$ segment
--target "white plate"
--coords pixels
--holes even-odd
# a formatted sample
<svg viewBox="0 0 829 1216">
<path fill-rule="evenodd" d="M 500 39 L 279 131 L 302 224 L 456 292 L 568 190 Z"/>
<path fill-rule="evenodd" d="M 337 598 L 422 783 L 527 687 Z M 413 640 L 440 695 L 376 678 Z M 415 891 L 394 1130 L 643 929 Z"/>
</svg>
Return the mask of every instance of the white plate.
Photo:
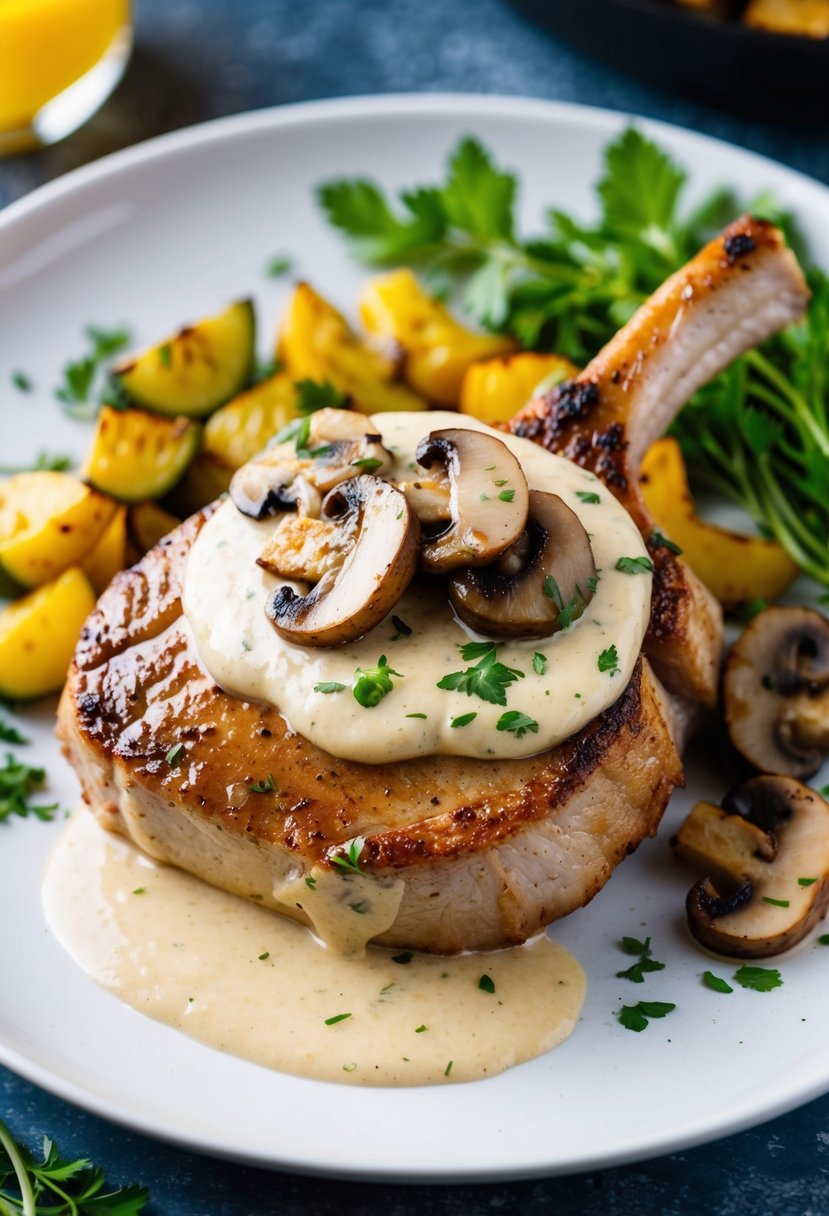
<svg viewBox="0 0 829 1216">
<path fill-rule="evenodd" d="M 137 1014 L 88 980 L 49 936 L 40 908 L 39 885 L 46 856 L 61 826 L 16 820 L 0 829 L 0 1060 L 42 1086 L 105 1117 L 198 1150 L 262 1164 L 329 1174 L 438 1181 L 527 1176 L 606 1166 L 699 1143 L 767 1119 L 829 1089 L 829 1034 L 823 1014 L 829 994 L 829 952 L 812 943 L 781 963 L 785 986 L 767 995 L 741 989 L 723 997 L 700 985 L 707 961 L 685 938 L 682 906 L 685 884 L 669 858 L 667 838 L 693 796 L 722 794 L 724 777 L 696 769 L 687 794 L 675 797 L 658 840 L 645 844 L 590 906 L 554 928 L 556 937 L 575 953 L 588 971 L 589 989 L 581 1025 L 562 1049 L 497 1077 L 475 1084 L 396 1090 L 345 1088 L 278 1075 L 208 1049 Z M 471 131 L 521 174 L 523 219 L 536 226 L 546 203 L 591 215 L 602 146 L 626 123 L 622 115 L 512 98 L 390 97 L 298 106 L 229 119 L 168 136 L 94 164 L 38 191 L 0 215 L 0 408 L 3 464 L 31 458 L 39 449 L 83 451 L 87 430 L 63 415 L 51 392 L 66 361 L 82 352 L 81 326 L 129 321 L 139 341 L 156 339 L 178 324 L 255 290 L 260 310 L 264 356 L 287 285 L 265 281 L 261 269 L 269 255 L 284 251 L 295 257 L 298 271 L 347 308 L 362 277 L 314 206 L 313 187 L 333 175 L 367 173 L 392 186 L 432 180 L 457 137 Z M 652 122 L 641 123 L 692 171 L 694 194 L 725 181 L 749 197 L 769 187 L 796 212 L 819 262 L 829 266 L 829 191 L 787 169 L 720 143 Z M 77 788 L 51 737 L 51 706 L 38 714 L 32 755 L 48 767 L 55 793 L 67 807 L 77 802 Z M 669 965 L 640 988 L 614 977 L 627 962 L 616 944 L 621 934 L 652 935 L 656 956 Z M 676 1012 L 639 1035 L 622 1029 L 613 1010 L 644 997 L 677 1002 Z M 38 393 L 23 397 L 7 387 L 16 367 L 33 374 Z"/>
</svg>

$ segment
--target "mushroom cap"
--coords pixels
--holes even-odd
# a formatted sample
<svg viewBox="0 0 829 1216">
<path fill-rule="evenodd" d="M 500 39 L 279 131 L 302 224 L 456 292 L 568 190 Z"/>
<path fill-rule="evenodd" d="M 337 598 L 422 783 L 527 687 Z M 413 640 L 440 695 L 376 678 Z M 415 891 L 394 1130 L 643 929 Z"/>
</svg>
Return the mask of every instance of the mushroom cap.
<svg viewBox="0 0 829 1216">
<path fill-rule="evenodd" d="M 804 607 L 770 607 L 755 617 L 732 648 L 726 663 L 723 680 L 724 711 L 729 737 L 739 752 L 759 770 L 804 778 L 816 772 L 829 748 L 829 622 L 819 611 Z"/>
<path fill-rule="evenodd" d="M 798 943 L 825 914 L 829 903 L 829 805 L 815 791 L 789 776 L 765 775 L 749 780 L 726 796 L 723 810 L 705 803 L 697 803 L 672 843 L 678 855 L 708 869 L 708 875 L 690 889 L 685 905 L 689 927 L 696 940 L 710 950 L 732 958 L 764 958 L 780 953 Z"/>
<path fill-rule="evenodd" d="M 566 609 L 570 621 L 577 619 L 591 599 L 595 585 L 596 569 L 588 536 L 578 516 L 555 494 L 534 490 L 529 492 L 527 524 L 520 537 L 491 564 L 485 567 L 468 567 L 455 572 L 449 580 L 450 599 L 457 614 L 468 626 L 485 635 L 536 637 L 549 636 L 563 627 L 562 614 Z"/>
<path fill-rule="evenodd" d="M 418 563 L 419 527 L 402 493 L 389 483 L 365 473 L 332 489 L 322 503 L 321 516 L 324 521 L 336 521 L 351 546 L 339 570 L 329 570 L 306 596 L 299 595 L 289 586 L 280 586 L 266 603 L 266 615 L 282 638 L 301 646 L 332 646 L 351 641 L 368 632 L 388 614 L 410 583 Z"/>
<path fill-rule="evenodd" d="M 504 443 L 493 435 L 467 428 L 449 428 L 432 432 L 421 441 L 416 451 L 417 464 L 432 474 L 431 480 L 449 484 L 448 522 L 434 535 L 424 534 L 421 559 L 422 567 L 430 573 L 443 573 L 464 566 L 487 565 L 519 538 L 526 524 L 528 508 L 528 485 L 519 461 Z"/>
</svg>

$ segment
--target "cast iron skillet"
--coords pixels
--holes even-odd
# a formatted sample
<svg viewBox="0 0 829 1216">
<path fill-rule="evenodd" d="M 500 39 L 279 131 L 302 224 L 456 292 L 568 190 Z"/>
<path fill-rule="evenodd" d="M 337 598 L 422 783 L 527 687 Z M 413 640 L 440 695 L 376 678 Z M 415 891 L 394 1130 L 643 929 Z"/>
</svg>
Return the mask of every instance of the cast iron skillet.
<svg viewBox="0 0 829 1216">
<path fill-rule="evenodd" d="M 718 19 L 672 5 L 668 0 L 512 0 L 517 7 L 554 34 L 606 62 L 670 91 L 763 119 L 829 125 L 829 40 L 776 34 L 743 26 L 738 20 Z"/>
</svg>

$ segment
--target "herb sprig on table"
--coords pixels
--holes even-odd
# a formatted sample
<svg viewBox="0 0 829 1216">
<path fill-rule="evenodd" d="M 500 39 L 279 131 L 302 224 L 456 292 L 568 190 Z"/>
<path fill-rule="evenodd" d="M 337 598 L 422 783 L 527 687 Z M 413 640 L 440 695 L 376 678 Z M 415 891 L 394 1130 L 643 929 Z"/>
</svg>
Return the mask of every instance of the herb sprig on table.
<svg viewBox="0 0 829 1216">
<path fill-rule="evenodd" d="M 108 1189 L 103 1171 L 86 1158 L 70 1159 L 61 1157 L 58 1147 L 51 1139 L 43 1138 L 41 1159 L 37 1158 L 26 1146 L 15 1140 L 4 1123 L 0 1120 L 0 1212 L 7 1216 L 18 1213 L 22 1216 L 141 1216 L 150 1195 L 145 1188 L 131 1185 L 124 1188 Z"/>
<path fill-rule="evenodd" d="M 769 197 L 740 202 L 730 190 L 714 190 L 693 210 L 681 205 L 687 174 L 658 146 L 631 127 L 605 147 L 603 173 L 597 185 L 599 218 L 591 223 L 550 206 L 537 236 L 520 235 L 515 214 L 519 183 L 515 174 L 499 166 L 477 141 L 465 137 L 451 153 L 443 182 L 403 190 L 395 201 L 373 182 L 361 178 L 323 183 L 317 196 L 331 223 L 342 231 L 358 260 L 370 265 L 410 264 L 421 270 L 430 288 L 458 302 L 472 322 L 513 335 L 523 347 L 557 352 L 583 363 L 592 357 L 666 277 L 688 260 L 719 229 L 745 209 L 791 228 Z M 748 512 L 763 533 L 775 537 L 802 569 L 829 588 L 829 300 L 829 277 L 813 268 L 808 274 L 813 296 L 807 319 L 743 356 L 692 400 L 674 426 L 694 480 L 705 480 Z"/>
</svg>

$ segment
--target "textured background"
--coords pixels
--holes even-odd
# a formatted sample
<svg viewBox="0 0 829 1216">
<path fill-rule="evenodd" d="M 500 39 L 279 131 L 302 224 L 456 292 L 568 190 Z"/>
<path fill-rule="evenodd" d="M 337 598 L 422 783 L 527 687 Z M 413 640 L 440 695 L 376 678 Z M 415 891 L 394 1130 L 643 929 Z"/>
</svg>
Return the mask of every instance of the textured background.
<svg viewBox="0 0 829 1216">
<path fill-rule="evenodd" d="M 829 135 L 818 126 L 773 126 L 734 116 L 658 91 L 578 55 L 535 27 L 502 0 L 259 0 L 138 0 L 136 19 L 137 46 L 127 75 L 113 98 L 87 127 L 54 149 L 0 163 L 0 206 L 55 176 L 123 146 L 193 122 L 263 106 L 313 98 L 401 91 L 495 92 L 571 100 L 664 119 L 745 145 L 829 182 Z M 428 1213 L 438 1216 L 482 1216 L 489 1213 L 570 1216 L 688 1216 L 692 1214 L 818 1216 L 829 1213 L 829 1097 L 757 1129 L 699 1149 L 634 1166 L 567 1178 L 516 1184 L 428 1188 L 321 1182 L 226 1164 L 179 1151 L 116 1128 L 67 1105 L 0 1068 L 0 1113 L 16 1135 L 32 1143 L 47 1132 L 70 1154 L 91 1156 L 114 1182 L 140 1181 L 151 1188 L 153 1216 L 301 1216 L 311 1213 L 352 1216 L 381 1210 L 388 1216 Z M 712 1102 L 716 1102 L 716 1077 L 711 1078 Z"/>
</svg>

